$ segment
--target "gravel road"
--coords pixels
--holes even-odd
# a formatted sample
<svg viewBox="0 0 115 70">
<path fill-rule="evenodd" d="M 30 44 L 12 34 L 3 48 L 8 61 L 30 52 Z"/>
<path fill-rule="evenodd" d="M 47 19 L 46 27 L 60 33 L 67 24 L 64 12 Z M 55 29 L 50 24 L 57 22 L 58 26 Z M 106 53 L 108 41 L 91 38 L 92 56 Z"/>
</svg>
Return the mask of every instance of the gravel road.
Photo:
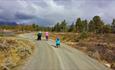
<svg viewBox="0 0 115 70">
<path fill-rule="evenodd" d="M 36 48 L 32 56 L 29 58 L 28 59 L 24 65 L 18 68 L 18 70 L 110 70 L 102 64 L 95 60 L 89 57 L 84 53 L 80 51 L 70 47 L 68 45 L 62 44 L 61 45 L 59 48 L 55 48 L 55 42 L 51 40 L 47 41 L 46 42 L 44 38 L 42 41 L 37 41 L 36 42 L 34 33 L 29 33 L 31 34 L 24 34 L 19 37 L 23 37 L 24 38 L 32 41 L 35 42 L 36 46 Z"/>
</svg>

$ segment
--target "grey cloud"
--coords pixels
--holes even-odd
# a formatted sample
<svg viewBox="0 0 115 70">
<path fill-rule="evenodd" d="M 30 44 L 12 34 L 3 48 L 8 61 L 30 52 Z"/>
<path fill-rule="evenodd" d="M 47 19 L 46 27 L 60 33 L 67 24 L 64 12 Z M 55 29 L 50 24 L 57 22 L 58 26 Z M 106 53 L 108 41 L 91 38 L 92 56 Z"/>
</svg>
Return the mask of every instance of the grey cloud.
<svg viewBox="0 0 115 70">
<path fill-rule="evenodd" d="M 115 1 L 113 0 L 9 0 L 11 1 L 7 0 L 0 0 L 0 21 L 1 19 L 4 20 L 10 20 L 14 21 L 12 20 L 19 22 L 39 22 L 37 23 L 41 22 L 45 24 L 50 23 L 54 24 L 55 23 L 64 19 L 67 19 L 68 22 L 72 22 L 74 20 L 78 17 L 82 17 L 84 19 L 90 19 L 94 16 L 96 15 L 100 15 L 104 20 L 104 21 L 111 22 L 111 20 L 109 19 L 115 18 L 115 15 L 112 13 L 115 12 L 115 7 L 114 9 L 115 3 Z M 44 21 L 46 22 L 43 22 Z"/>
<path fill-rule="evenodd" d="M 33 19 L 37 17 L 35 16 L 23 13 L 19 13 L 19 12 L 15 14 L 15 18 L 18 19 L 22 19 L 24 20 L 29 19 Z"/>
</svg>

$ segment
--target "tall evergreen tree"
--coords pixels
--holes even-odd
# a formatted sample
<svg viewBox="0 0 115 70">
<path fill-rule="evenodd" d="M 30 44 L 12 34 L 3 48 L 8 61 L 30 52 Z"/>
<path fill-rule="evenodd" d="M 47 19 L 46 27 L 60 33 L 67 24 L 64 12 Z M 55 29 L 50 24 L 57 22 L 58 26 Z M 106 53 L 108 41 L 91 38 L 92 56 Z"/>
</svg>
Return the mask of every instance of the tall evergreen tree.
<svg viewBox="0 0 115 70">
<path fill-rule="evenodd" d="M 115 33 L 115 19 L 113 19 L 112 24 L 112 32 Z"/>
<path fill-rule="evenodd" d="M 88 31 L 88 24 L 87 20 L 83 20 L 82 23 L 83 27 L 82 32 L 85 31 L 85 32 Z"/>
<path fill-rule="evenodd" d="M 94 32 L 95 30 L 95 25 L 93 21 L 94 20 L 90 20 L 89 24 L 88 25 L 88 31 L 90 32 Z"/>
<path fill-rule="evenodd" d="M 103 28 L 104 24 L 100 17 L 101 16 L 94 16 L 93 19 L 95 30 L 96 33 L 100 33 L 102 28 Z"/>
<path fill-rule="evenodd" d="M 76 21 L 75 28 L 76 33 L 77 32 L 81 32 L 82 30 L 83 25 L 81 19 L 82 18 L 78 18 Z"/>
<path fill-rule="evenodd" d="M 60 25 L 61 31 L 62 32 L 66 32 L 67 30 L 67 23 L 65 19 L 64 21 L 62 21 Z"/>
<path fill-rule="evenodd" d="M 36 24 L 32 24 L 32 28 L 34 31 L 38 31 L 39 30 L 39 26 Z"/>
<path fill-rule="evenodd" d="M 70 26 L 68 31 L 70 32 L 74 32 L 75 28 L 74 24 L 73 22 Z"/>
<path fill-rule="evenodd" d="M 54 26 L 53 31 L 59 32 L 60 30 L 60 25 L 58 21 L 57 24 Z"/>
</svg>

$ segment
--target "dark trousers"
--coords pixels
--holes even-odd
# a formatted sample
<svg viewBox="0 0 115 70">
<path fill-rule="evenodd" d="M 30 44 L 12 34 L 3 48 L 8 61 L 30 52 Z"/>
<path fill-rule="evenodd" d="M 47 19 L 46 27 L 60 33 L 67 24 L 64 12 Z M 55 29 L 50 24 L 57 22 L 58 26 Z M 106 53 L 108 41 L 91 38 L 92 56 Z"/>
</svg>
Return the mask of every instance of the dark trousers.
<svg viewBox="0 0 115 70">
<path fill-rule="evenodd" d="M 46 40 L 48 40 L 48 36 L 46 36 Z"/>
<path fill-rule="evenodd" d="M 37 40 L 41 40 L 41 36 L 38 36 Z"/>
</svg>

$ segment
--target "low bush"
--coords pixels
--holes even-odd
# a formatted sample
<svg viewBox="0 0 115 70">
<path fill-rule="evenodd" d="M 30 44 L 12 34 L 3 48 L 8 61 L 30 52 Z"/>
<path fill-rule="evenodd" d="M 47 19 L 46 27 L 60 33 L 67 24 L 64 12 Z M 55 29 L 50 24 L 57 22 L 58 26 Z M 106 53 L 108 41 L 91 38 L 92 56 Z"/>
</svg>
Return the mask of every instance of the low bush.
<svg viewBox="0 0 115 70">
<path fill-rule="evenodd" d="M 33 45 L 30 41 L 19 39 L 17 39 L 13 37 L 0 37 L 0 70 L 7 70 L 11 69 L 16 66 L 23 62 L 25 59 L 31 55 L 34 49 L 34 43 Z"/>
</svg>

